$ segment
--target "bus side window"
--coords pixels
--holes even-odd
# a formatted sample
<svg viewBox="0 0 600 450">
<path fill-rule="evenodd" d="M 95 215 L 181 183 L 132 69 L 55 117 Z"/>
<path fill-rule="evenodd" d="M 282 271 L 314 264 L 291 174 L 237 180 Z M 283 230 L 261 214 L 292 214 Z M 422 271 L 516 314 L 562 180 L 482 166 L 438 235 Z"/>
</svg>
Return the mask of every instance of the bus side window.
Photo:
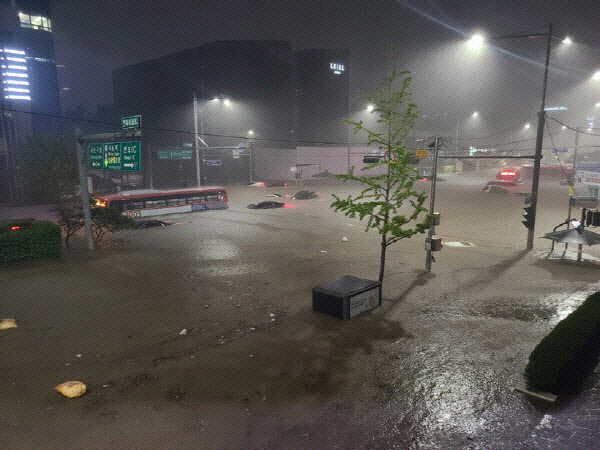
<svg viewBox="0 0 600 450">
<path fill-rule="evenodd" d="M 185 195 L 181 194 L 167 199 L 166 201 L 166 205 L 168 206 L 172 206 L 185 205 L 186 203 L 186 199 Z"/>
<path fill-rule="evenodd" d="M 126 201 L 123 205 L 123 209 L 127 210 L 138 209 L 144 209 L 144 201 L 142 200 L 128 200 L 130 201 Z"/>
<path fill-rule="evenodd" d="M 188 197 L 188 204 L 199 203 L 205 202 L 205 200 L 203 196 L 194 196 L 192 197 Z"/>
<path fill-rule="evenodd" d="M 109 207 L 110 207 L 120 212 L 122 212 L 124 208 L 124 202 L 121 200 L 114 200 L 110 202 Z"/>
</svg>

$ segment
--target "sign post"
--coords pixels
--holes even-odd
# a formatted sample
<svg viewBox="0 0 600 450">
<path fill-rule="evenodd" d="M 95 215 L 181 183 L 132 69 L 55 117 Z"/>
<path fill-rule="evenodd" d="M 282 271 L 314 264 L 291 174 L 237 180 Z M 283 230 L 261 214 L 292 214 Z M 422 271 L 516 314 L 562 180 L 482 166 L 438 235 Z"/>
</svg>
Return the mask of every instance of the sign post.
<svg viewBox="0 0 600 450">
<path fill-rule="evenodd" d="M 141 127 L 141 115 L 134 115 L 136 116 L 124 117 L 121 119 L 122 129 L 137 129 Z"/>
<path fill-rule="evenodd" d="M 130 142 L 114 142 L 90 143 L 88 148 L 89 164 L 89 169 L 96 170 L 133 171 L 141 171 L 141 141 L 132 141 Z"/>
<path fill-rule="evenodd" d="M 415 158 L 418 159 L 426 159 L 428 156 L 428 150 L 426 149 L 416 149 L 415 152 Z"/>
<path fill-rule="evenodd" d="M 174 149 L 172 150 L 158 150 L 158 160 L 193 160 L 193 150 L 182 150 Z"/>
</svg>

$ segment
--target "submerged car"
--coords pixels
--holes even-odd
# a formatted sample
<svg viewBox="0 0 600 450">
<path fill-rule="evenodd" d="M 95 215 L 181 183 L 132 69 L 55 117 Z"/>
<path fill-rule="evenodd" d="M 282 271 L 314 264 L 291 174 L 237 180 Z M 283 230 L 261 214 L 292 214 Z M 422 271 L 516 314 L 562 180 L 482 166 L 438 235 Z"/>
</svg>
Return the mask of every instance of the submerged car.
<svg viewBox="0 0 600 450">
<path fill-rule="evenodd" d="M 318 194 L 312 191 L 304 190 L 300 191 L 298 191 L 292 198 L 292 199 L 301 200 L 312 199 L 318 197 Z"/>
<path fill-rule="evenodd" d="M 265 201 L 261 202 L 257 203 L 259 204 L 254 204 L 254 203 L 247 206 L 247 208 L 252 209 L 265 209 L 280 208 L 284 207 L 284 203 L 282 202 L 270 201 Z"/>
<path fill-rule="evenodd" d="M 135 228 L 138 229 L 142 229 L 156 227 L 162 227 L 166 226 L 171 225 L 171 223 L 155 219 L 151 219 L 147 220 L 141 221 L 136 222 Z"/>
<path fill-rule="evenodd" d="M 499 194 L 522 195 L 528 195 L 529 193 L 522 190 L 521 184 L 517 182 L 513 181 L 502 181 L 500 180 L 496 181 L 489 181 L 483 189 L 483 192 L 494 193 Z"/>
</svg>

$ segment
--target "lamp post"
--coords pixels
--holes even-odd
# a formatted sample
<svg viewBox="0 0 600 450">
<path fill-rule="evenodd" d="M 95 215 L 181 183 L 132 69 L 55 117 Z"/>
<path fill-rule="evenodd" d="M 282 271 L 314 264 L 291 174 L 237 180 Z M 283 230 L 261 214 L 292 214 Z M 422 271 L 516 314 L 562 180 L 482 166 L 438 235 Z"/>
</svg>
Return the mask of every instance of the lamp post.
<svg viewBox="0 0 600 450">
<path fill-rule="evenodd" d="M 539 186 L 539 181 L 543 142 L 543 138 L 545 121 L 545 103 L 547 88 L 547 83 L 552 35 L 552 23 L 550 23 L 547 35 L 547 41 L 546 56 L 544 70 L 544 78 L 541 107 L 539 114 L 536 141 L 533 176 L 532 185 L 531 208 L 533 212 L 532 226 L 528 229 L 527 244 L 527 250 L 533 249 L 533 242 L 537 210 L 537 201 Z"/>
<path fill-rule="evenodd" d="M 532 217 L 531 223 L 528 227 L 527 244 L 527 250 L 533 249 L 533 243 L 539 186 L 539 181 L 543 142 L 543 138 L 545 121 L 545 105 L 550 55 L 553 25 L 550 23 L 547 32 L 528 34 L 515 34 L 495 37 L 490 39 L 496 40 L 526 38 L 547 37 L 547 43 L 544 70 L 543 88 L 541 106 L 538 116 L 538 122 L 534 160 L 531 200 L 530 208 Z M 472 47 L 481 46 L 484 38 L 480 35 L 474 35 L 469 42 Z M 600 70 L 597 77 L 600 79 Z"/>
<path fill-rule="evenodd" d="M 202 183 L 201 179 L 200 166 L 200 160 L 198 128 L 198 107 L 196 94 L 194 93 L 193 105 L 194 117 L 194 145 L 195 149 L 196 169 L 196 174 L 197 186 L 200 187 Z"/>
</svg>

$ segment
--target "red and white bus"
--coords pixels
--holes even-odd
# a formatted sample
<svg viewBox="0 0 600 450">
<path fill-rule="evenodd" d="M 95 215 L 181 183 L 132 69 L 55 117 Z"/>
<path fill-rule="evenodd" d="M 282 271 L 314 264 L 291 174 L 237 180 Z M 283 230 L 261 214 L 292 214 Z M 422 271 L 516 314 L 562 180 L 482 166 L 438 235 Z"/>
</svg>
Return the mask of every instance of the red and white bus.
<svg viewBox="0 0 600 450">
<path fill-rule="evenodd" d="M 227 191 L 222 187 L 203 187 L 201 188 L 191 188 L 172 190 L 146 190 L 124 191 L 117 194 L 106 195 L 96 198 L 96 205 L 102 207 L 111 207 L 132 218 L 139 218 L 159 215 L 197 211 L 212 209 L 228 209 Z"/>
</svg>

